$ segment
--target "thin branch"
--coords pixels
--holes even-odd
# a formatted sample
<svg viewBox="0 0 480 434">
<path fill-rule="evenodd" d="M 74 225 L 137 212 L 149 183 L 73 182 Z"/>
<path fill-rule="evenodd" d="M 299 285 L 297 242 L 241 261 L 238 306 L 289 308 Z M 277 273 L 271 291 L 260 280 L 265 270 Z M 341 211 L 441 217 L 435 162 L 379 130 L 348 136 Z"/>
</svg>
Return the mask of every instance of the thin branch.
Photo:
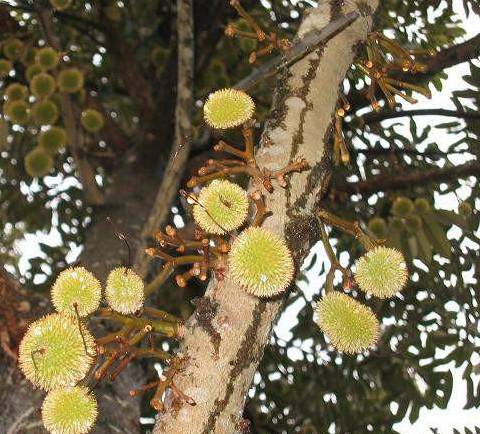
<svg viewBox="0 0 480 434">
<path fill-rule="evenodd" d="M 476 112 L 469 112 L 441 109 L 418 109 L 414 110 L 391 111 L 377 112 L 371 112 L 361 117 L 361 120 L 366 124 L 372 124 L 381 122 L 384 120 L 403 117 L 422 116 L 438 116 L 453 117 L 465 119 L 472 119 L 476 120 L 480 119 L 480 113 Z"/>
</svg>

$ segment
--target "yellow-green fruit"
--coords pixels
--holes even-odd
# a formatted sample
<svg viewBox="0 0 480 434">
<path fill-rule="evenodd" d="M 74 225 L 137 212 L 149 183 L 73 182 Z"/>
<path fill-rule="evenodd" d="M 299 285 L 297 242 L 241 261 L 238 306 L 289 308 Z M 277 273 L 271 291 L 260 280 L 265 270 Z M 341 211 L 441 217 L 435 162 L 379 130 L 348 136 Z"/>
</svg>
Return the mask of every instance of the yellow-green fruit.
<svg viewBox="0 0 480 434">
<path fill-rule="evenodd" d="M 25 155 L 24 160 L 24 164 L 26 172 L 32 177 L 42 177 L 48 174 L 53 167 L 54 163 L 52 156 L 47 152 L 43 149 L 38 146 L 32 150 Z"/>
<path fill-rule="evenodd" d="M 94 109 L 87 109 L 82 112 L 81 117 L 81 124 L 85 130 L 89 132 L 94 133 L 98 131 L 103 128 L 104 124 L 104 118 L 101 113 Z"/>
<path fill-rule="evenodd" d="M 54 126 L 47 130 L 40 133 L 38 139 L 38 145 L 50 154 L 52 155 L 62 148 L 66 146 L 67 140 L 67 136 L 66 132 L 63 128 Z"/>
<path fill-rule="evenodd" d="M 417 231 L 422 228 L 422 218 L 417 215 L 409 215 L 405 217 L 405 221 L 407 229 L 413 232 Z"/>
<path fill-rule="evenodd" d="M 29 106 L 25 101 L 21 100 L 17 100 L 15 101 L 10 101 L 4 104 L 4 113 L 11 122 L 16 124 L 23 125 L 29 122 Z"/>
<path fill-rule="evenodd" d="M 37 98 L 40 99 L 47 98 L 51 96 L 55 90 L 56 85 L 55 80 L 50 74 L 43 72 L 36 75 L 31 79 L 30 86 L 31 93 Z"/>
<path fill-rule="evenodd" d="M 53 5 L 51 6 L 57 10 L 64 10 L 70 7 L 72 3 L 72 0 L 50 0 L 50 4 Z"/>
<path fill-rule="evenodd" d="M 385 237 L 387 233 L 387 226 L 386 221 L 382 218 L 378 217 L 374 217 L 369 221 L 368 226 L 369 229 L 375 236 L 376 237 L 380 239 Z"/>
<path fill-rule="evenodd" d="M 203 188 L 200 193 L 198 199 L 198 203 L 193 206 L 193 215 L 196 223 L 204 230 L 209 233 L 218 234 L 224 234 L 238 228 L 244 223 L 248 213 L 249 203 L 246 191 L 239 186 L 227 180 L 214 180 L 208 186 Z"/>
<path fill-rule="evenodd" d="M 83 88 L 84 84 L 84 77 L 81 71 L 76 68 L 69 68 L 61 71 L 58 76 L 58 86 L 61 92 L 70 93 L 75 93 L 79 91 Z"/>
<path fill-rule="evenodd" d="M 31 64 L 33 65 L 28 66 L 26 70 L 26 78 L 28 82 L 31 82 L 34 77 L 42 72 L 42 70 L 39 65 L 35 64 Z"/>
<path fill-rule="evenodd" d="M 240 285 L 249 293 L 258 297 L 271 297 L 284 291 L 293 279 L 294 265 L 291 254 L 284 240 L 275 234 L 263 228 L 257 227 L 250 227 L 240 234 L 233 243 L 228 257 L 229 267 L 229 272 L 233 280 Z"/>
<path fill-rule="evenodd" d="M 6 59 L 0 59 L 0 79 L 4 78 L 4 77 L 8 76 L 13 67 L 12 62 Z"/>
<path fill-rule="evenodd" d="M 37 125 L 52 125 L 56 123 L 59 116 L 59 112 L 56 104 L 51 101 L 46 99 L 39 101 L 33 105 L 32 109 L 32 113 L 33 119 Z"/>
<path fill-rule="evenodd" d="M 405 197 L 398 197 L 394 202 L 392 206 L 392 213 L 395 215 L 403 217 L 413 212 L 414 208 L 414 204 L 413 203 L 409 198 Z"/>
<path fill-rule="evenodd" d="M 430 203 L 424 198 L 417 198 L 414 203 L 415 209 L 417 212 L 422 213 L 426 213 L 430 211 L 431 209 Z"/>
<path fill-rule="evenodd" d="M 52 434 L 85 434 L 89 432 L 94 425 L 97 415 L 97 403 L 95 397 L 84 387 L 75 386 L 53 390 L 47 394 L 42 407 L 42 418 L 45 428 Z"/>
<path fill-rule="evenodd" d="M 33 47 L 28 47 L 24 50 L 21 61 L 25 66 L 29 66 L 35 63 L 36 56 L 37 52 L 37 49 Z"/>
<path fill-rule="evenodd" d="M 3 47 L 3 52 L 5 56 L 9 59 L 14 61 L 18 60 L 22 57 L 24 50 L 24 45 L 22 41 L 16 38 L 12 38 L 4 42 Z"/>
<path fill-rule="evenodd" d="M 355 275 L 355 279 L 362 291 L 372 294 L 380 298 L 388 298 L 393 296 L 404 288 L 408 278 L 408 274 L 407 269 L 403 255 L 395 249 L 381 246 L 373 249 L 369 251 L 357 261 Z"/>
<path fill-rule="evenodd" d="M 118 267 L 111 271 L 107 279 L 105 293 L 106 299 L 108 304 L 114 311 L 126 314 L 134 313 L 142 307 L 144 300 L 144 283 L 141 277 L 131 269 L 123 267 Z"/>
<path fill-rule="evenodd" d="M 61 272 L 57 278 L 52 288 L 51 294 L 52 302 L 58 312 L 67 313 L 74 315 L 85 316 L 93 312 L 99 307 L 101 298 L 101 285 L 94 275 L 83 267 L 72 267 Z"/>
<path fill-rule="evenodd" d="M 28 90 L 25 86 L 18 83 L 13 83 L 8 86 L 5 90 L 5 96 L 8 101 L 23 100 L 27 98 L 28 94 Z"/>
<path fill-rule="evenodd" d="M 204 106 L 204 117 L 207 124 L 216 129 L 222 129 L 233 128 L 241 125 L 253 117 L 255 109 L 255 105 L 252 99 L 249 95 L 242 91 L 234 89 L 223 89 L 210 94 Z"/>
<path fill-rule="evenodd" d="M 47 391 L 66 386 L 74 385 L 86 375 L 93 361 L 92 355 L 95 354 L 95 345 L 94 338 L 82 323 L 82 331 L 76 318 L 57 313 L 46 316 L 32 323 L 22 340 L 19 349 L 19 366 L 27 378 L 35 385 Z"/>
<path fill-rule="evenodd" d="M 36 62 L 43 71 L 47 71 L 55 68 L 58 64 L 60 59 L 60 55 L 57 51 L 50 47 L 46 47 L 39 49 L 36 55 Z"/>
<path fill-rule="evenodd" d="M 392 229 L 397 231 L 399 230 L 403 230 L 405 227 L 404 221 L 401 218 L 397 217 L 392 217 L 390 220 L 390 225 Z"/>
<path fill-rule="evenodd" d="M 458 210 L 459 214 L 464 215 L 462 216 L 468 217 L 472 215 L 473 210 L 471 205 L 467 202 L 463 202 L 459 205 Z"/>
<path fill-rule="evenodd" d="M 373 346 L 377 341 L 379 333 L 379 322 L 371 309 L 352 298 L 340 292 L 335 291 L 327 293 L 318 303 L 315 310 L 316 318 L 316 322 L 320 328 L 327 336 L 337 350 L 350 354 L 354 354 L 360 352 Z"/>
</svg>

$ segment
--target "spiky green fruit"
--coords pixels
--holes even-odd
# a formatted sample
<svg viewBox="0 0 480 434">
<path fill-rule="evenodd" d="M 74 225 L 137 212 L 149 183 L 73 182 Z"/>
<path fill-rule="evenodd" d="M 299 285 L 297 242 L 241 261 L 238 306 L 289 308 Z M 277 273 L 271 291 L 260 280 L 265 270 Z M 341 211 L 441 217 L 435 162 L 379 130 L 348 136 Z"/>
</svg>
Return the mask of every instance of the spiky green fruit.
<svg viewBox="0 0 480 434">
<path fill-rule="evenodd" d="M 27 98 L 28 94 L 28 90 L 25 86 L 18 83 L 11 83 L 5 90 L 5 96 L 8 101 L 23 100 Z"/>
<path fill-rule="evenodd" d="M 87 373 L 93 361 L 92 355 L 95 354 L 95 345 L 94 338 L 82 323 L 81 333 L 79 323 L 75 317 L 57 313 L 46 316 L 32 323 L 29 327 L 21 342 L 19 349 L 19 365 L 26 377 L 35 385 L 47 391 L 61 387 L 73 385 L 83 378 Z"/>
<path fill-rule="evenodd" d="M 58 66 L 60 60 L 60 56 L 57 51 L 50 47 L 45 47 L 38 50 L 36 54 L 36 62 L 43 71 L 47 71 L 53 69 Z"/>
<path fill-rule="evenodd" d="M 5 41 L 3 45 L 3 52 L 5 56 L 9 59 L 13 61 L 19 60 L 22 56 L 24 51 L 24 45 L 22 41 L 16 38 L 12 38 Z"/>
<path fill-rule="evenodd" d="M 0 59 L 0 79 L 1 79 L 9 75 L 9 74 L 13 68 L 12 62 L 6 59 Z"/>
<path fill-rule="evenodd" d="M 413 214 L 411 215 L 406 215 L 405 220 L 406 226 L 409 231 L 413 232 L 417 231 L 422 228 L 423 223 L 421 217 L 417 215 Z"/>
<path fill-rule="evenodd" d="M 47 395 L 42 406 L 42 420 L 46 429 L 52 434 L 85 434 L 89 432 L 94 425 L 97 415 L 97 403 L 95 397 L 84 387 L 74 386 L 50 391 Z"/>
<path fill-rule="evenodd" d="M 24 166 L 27 173 L 32 177 L 42 177 L 48 174 L 53 167 L 54 163 L 52 156 L 43 149 L 38 146 L 32 150 L 25 155 L 24 160 Z"/>
<path fill-rule="evenodd" d="M 144 300 L 144 283 L 141 277 L 131 269 L 124 267 L 117 267 L 109 273 L 106 284 L 105 294 L 108 305 L 115 311 L 125 314 L 133 313 L 137 311 L 142 307 Z"/>
<path fill-rule="evenodd" d="M 392 212 L 393 214 L 398 216 L 403 217 L 413 212 L 414 210 L 414 205 L 412 201 L 408 198 L 406 197 L 398 197 L 394 202 L 392 206 Z"/>
<path fill-rule="evenodd" d="M 47 130 L 43 131 L 39 134 L 38 141 L 38 145 L 50 154 L 53 155 L 57 152 L 62 148 L 66 146 L 67 140 L 67 135 L 65 130 L 61 127 L 53 126 Z"/>
<path fill-rule="evenodd" d="M 79 69 L 75 68 L 69 68 L 61 71 L 58 75 L 57 79 L 59 90 L 66 93 L 74 93 L 79 92 L 83 88 L 84 84 L 84 78 L 83 74 Z"/>
<path fill-rule="evenodd" d="M 26 78 L 28 82 L 31 82 L 34 77 L 42 72 L 42 70 L 37 64 L 33 64 L 29 66 L 28 66 L 26 70 Z"/>
<path fill-rule="evenodd" d="M 253 117 L 255 110 L 255 105 L 252 98 L 246 93 L 242 91 L 234 89 L 222 89 L 210 94 L 204 106 L 204 117 L 207 124 L 216 129 L 224 129 L 233 128 L 241 125 Z"/>
<path fill-rule="evenodd" d="M 59 115 L 59 111 L 55 103 L 50 100 L 46 99 L 37 102 L 33 105 L 32 110 L 32 116 L 35 123 L 39 125 L 52 125 L 56 123 L 58 119 Z"/>
<path fill-rule="evenodd" d="M 53 304 L 58 312 L 76 314 L 75 305 L 76 305 L 79 316 L 85 316 L 95 311 L 99 306 L 101 298 L 101 285 L 94 275 L 83 267 L 71 267 L 61 272 L 57 278 L 52 288 L 51 295 Z"/>
<path fill-rule="evenodd" d="M 72 3 L 72 0 L 50 0 L 50 3 L 54 9 L 62 11 L 70 7 Z"/>
<path fill-rule="evenodd" d="M 28 105 L 25 101 L 21 100 L 14 101 L 10 101 L 4 104 L 4 113 L 9 120 L 13 123 L 21 125 L 24 125 L 28 123 L 30 115 L 30 110 Z"/>
<path fill-rule="evenodd" d="M 81 117 L 81 124 L 85 130 L 89 132 L 94 133 L 98 131 L 103 128 L 104 124 L 104 118 L 102 114 L 98 111 L 94 109 L 87 109 L 82 112 Z"/>
<path fill-rule="evenodd" d="M 368 226 L 369 229 L 375 236 L 376 237 L 380 239 L 385 238 L 385 237 L 387 233 L 387 226 L 386 222 L 383 218 L 379 217 L 374 217 L 369 221 Z"/>
<path fill-rule="evenodd" d="M 214 180 L 208 186 L 203 188 L 198 197 L 198 203 L 193 206 L 193 215 L 196 222 L 202 229 L 209 233 L 218 234 L 224 234 L 240 227 L 245 221 L 248 213 L 249 203 L 246 191 L 239 186 L 227 180 Z"/>
<path fill-rule="evenodd" d="M 315 310 L 316 318 L 316 322 L 320 328 L 327 336 L 337 350 L 350 354 L 358 353 L 373 346 L 377 341 L 379 333 L 379 322 L 371 309 L 352 298 L 340 292 L 335 291 L 327 293 L 317 304 Z"/>
<path fill-rule="evenodd" d="M 398 292 L 402 290 L 406 284 L 408 277 L 407 267 L 402 253 L 392 248 L 380 246 L 369 251 L 357 261 L 355 275 L 355 279 L 362 291 L 372 294 L 380 298 L 387 298 L 392 297 Z"/>
<path fill-rule="evenodd" d="M 229 269 L 232 279 L 243 287 L 249 293 L 258 297 L 272 297 L 284 291 L 293 279 L 294 271 L 294 263 L 290 252 L 284 240 L 275 234 L 263 228 L 255 227 L 250 227 L 240 234 L 233 243 L 228 257 Z"/>
<path fill-rule="evenodd" d="M 405 228 L 404 220 L 398 217 L 393 217 L 388 221 L 390 222 L 390 226 L 392 229 L 397 231 L 402 230 Z"/>
<path fill-rule="evenodd" d="M 30 88 L 31 92 L 36 98 L 41 99 L 50 97 L 54 93 L 56 85 L 55 80 L 50 74 L 43 72 L 36 75 L 31 79 L 30 84 Z"/>
<path fill-rule="evenodd" d="M 424 198 L 417 198 L 416 200 L 415 198 L 414 206 L 416 211 L 423 214 L 428 212 L 432 209 L 428 200 Z"/>
<path fill-rule="evenodd" d="M 473 209 L 471 205 L 467 202 L 463 202 L 459 205 L 458 210 L 459 214 L 465 217 L 469 217 L 472 215 L 473 211 Z"/>
</svg>

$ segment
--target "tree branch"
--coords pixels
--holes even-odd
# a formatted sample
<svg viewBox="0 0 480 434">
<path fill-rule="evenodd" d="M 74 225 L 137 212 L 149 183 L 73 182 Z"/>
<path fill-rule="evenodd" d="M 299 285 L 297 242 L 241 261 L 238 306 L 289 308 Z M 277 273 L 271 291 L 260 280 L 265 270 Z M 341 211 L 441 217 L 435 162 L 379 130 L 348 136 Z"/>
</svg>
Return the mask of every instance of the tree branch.
<svg viewBox="0 0 480 434">
<path fill-rule="evenodd" d="M 403 117 L 424 116 L 438 116 L 453 117 L 465 119 L 480 119 L 480 113 L 472 111 L 470 112 L 442 109 L 436 108 L 438 109 L 416 109 L 412 110 L 392 111 L 372 112 L 366 114 L 360 118 L 364 124 L 372 124 L 381 122 L 385 120 Z"/>
</svg>

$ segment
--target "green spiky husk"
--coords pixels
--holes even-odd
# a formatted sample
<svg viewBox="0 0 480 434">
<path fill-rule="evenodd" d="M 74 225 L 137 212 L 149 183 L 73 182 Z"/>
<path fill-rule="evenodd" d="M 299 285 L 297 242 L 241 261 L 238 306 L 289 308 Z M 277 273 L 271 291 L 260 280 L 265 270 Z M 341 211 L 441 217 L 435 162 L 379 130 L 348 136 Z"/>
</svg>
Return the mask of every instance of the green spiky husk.
<svg viewBox="0 0 480 434">
<path fill-rule="evenodd" d="M 108 304 L 113 310 L 124 314 L 128 314 L 136 312 L 142 307 L 144 300 L 144 283 L 140 276 L 132 270 L 125 267 L 118 267 L 110 272 L 106 282 L 105 296 Z"/>
</svg>

